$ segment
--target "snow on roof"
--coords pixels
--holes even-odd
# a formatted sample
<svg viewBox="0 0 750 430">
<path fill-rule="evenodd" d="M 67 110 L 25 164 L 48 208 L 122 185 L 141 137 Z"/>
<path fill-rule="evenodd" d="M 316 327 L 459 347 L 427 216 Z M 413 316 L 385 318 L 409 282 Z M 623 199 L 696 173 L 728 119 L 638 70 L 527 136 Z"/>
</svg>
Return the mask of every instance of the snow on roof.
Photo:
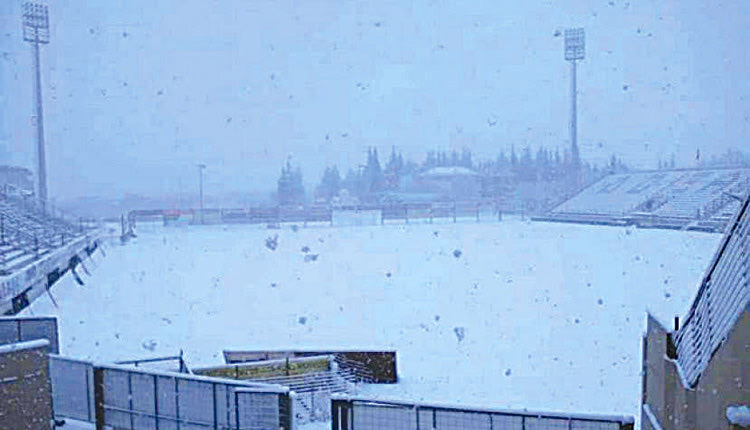
<svg viewBox="0 0 750 430">
<path fill-rule="evenodd" d="M 731 223 L 709 266 L 683 325 L 676 335 L 677 359 L 691 388 L 695 386 L 701 374 L 707 366 L 713 354 L 722 344 L 733 328 L 737 320 L 750 302 L 750 287 L 740 268 L 750 263 L 750 253 L 743 238 L 750 233 L 750 194 L 747 195 L 740 210 Z"/>
<path fill-rule="evenodd" d="M 455 166 L 449 167 L 436 167 L 428 170 L 423 173 L 422 176 L 480 176 L 477 172 L 471 169 L 465 167 Z"/>
<path fill-rule="evenodd" d="M 649 405 L 647 404 L 643 404 L 643 410 L 651 425 L 655 430 L 663 430 L 658 420 L 655 416 L 651 410 Z"/>
<path fill-rule="evenodd" d="M 749 427 L 750 425 L 750 406 L 746 405 L 741 406 L 729 406 L 726 411 L 726 415 L 728 420 L 731 424 L 740 426 Z"/>
<path fill-rule="evenodd" d="M 56 320 L 56 317 L 52 316 L 21 316 L 15 315 L 13 316 L 0 316 L 0 321 L 19 321 L 17 320 L 29 321 L 52 320 Z"/>
<path fill-rule="evenodd" d="M 0 346 L 0 354 L 5 354 L 20 351 L 47 347 L 49 345 L 49 341 L 45 339 L 36 340 L 14 343 Z"/>
</svg>

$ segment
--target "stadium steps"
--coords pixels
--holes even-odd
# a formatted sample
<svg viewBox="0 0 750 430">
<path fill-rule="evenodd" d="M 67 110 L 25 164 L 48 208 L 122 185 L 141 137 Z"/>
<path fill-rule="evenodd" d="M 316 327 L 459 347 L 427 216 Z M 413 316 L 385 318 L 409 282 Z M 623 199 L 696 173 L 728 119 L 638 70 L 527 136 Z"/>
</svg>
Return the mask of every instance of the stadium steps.
<svg viewBox="0 0 750 430">
<path fill-rule="evenodd" d="M 348 372 L 345 376 L 338 373 L 342 372 L 325 371 L 293 376 L 286 376 L 263 378 L 253 378 L 252 381 L 283 385 L 288 387 L 298 393 L 306 393 L 319 391 L 333 393 L 341 393 L 348 392 L 352 383 L 347 380 Z"/>
<path fill-rule="evenodd" d="M 739 207 L 735 199 L 727 195 L 745 196 L 750 189 L 750 168 L 745 167 L 719 168 L 620 173 L 608 176 L 591 185 L 542 216 L 533 217 L 532 220 L 598 224 L 610 224 L 610 220 L 618 221 L 625 220 L 646 228 L 656 228 L 717 231 L 722 231 Z"/>
<path fill-rule="evenodd" d="M 306 397 L 298 397 L 295 399 L 296 405 L 302 409 L 300 415 L 307 417 L 309 417 L 313 415 L 313 411 Z"/>
<path fill-rule="evenodd" d="M 57 249 L 70 243 L 81 236 L 82 232 L 66 222 L 40 213 L 34 213 L 21 204 L 15 204 L 6 199 L 0 198 L 0 224 L 2 228 L 2 243 L 0 243 L 0 274 L 7 275 L 21 269 Z"/>
<path fill-rule="evenodd" d="M 11 261 L 17 258 L 26 254 L 28 252 L 24 250 L 16 248 L 12 248 L 11 250 L 2 253 L 2 258 L 4 262 Z"/>
<path fill-rule="evenodd" d="M 5 273 L 11 273 L 31 263 L 39 257 L 33 254 L 30 254 L 22 250 L 18 250 L 5 257 L 2 264 L 0 267 L 0 272 Z"/>
<path fill-rule="evenodd" d="M 0 201 L 0 215 L 3 227 L 3 235 L 14 238 L 16 242 L 25 243 L 27 247 L 59 247 L 81 236 L 82 232 L 67 222 L 41 214 L 25 212 L 23 208 L 5 201 Z"/>
</svg>

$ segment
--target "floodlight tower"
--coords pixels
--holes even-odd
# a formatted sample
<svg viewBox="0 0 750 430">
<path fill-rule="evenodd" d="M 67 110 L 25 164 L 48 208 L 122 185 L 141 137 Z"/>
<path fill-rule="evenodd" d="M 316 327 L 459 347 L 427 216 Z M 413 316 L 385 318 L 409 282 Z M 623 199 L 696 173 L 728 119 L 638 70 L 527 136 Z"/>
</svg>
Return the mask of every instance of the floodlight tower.
<svg viewBox="0 0 750 430">
<path fill-rule="evenodd" d="M 570 62 L 571 68 L 571 108 L 570 129 L 571 151 L 571 159 L 576 177 L 577 185 L 580 185 L 580 156 L 577 141 L 577 61 L 585 59 L 585 34 L 583 28 L 565 29 L 565 60 Z"/>
<path fill-rule="evenodd" d="M 44 211 L 47 201 L 46 167 L 44 135 L 41 81 L 40 64 L 40 44 L 49 44 L 49 27 L 48 6 L 37 3 L 28 2 L 23 5 L 23 35 L 24 41 L 32 43 L 34 50 L 34 65 L 35 83 L 34 90 L 35 94 L 36 114 L 33 119 L 37 128 L 37 160 L 38 186 L 39 198 Z"/>
<path fill-rule="evenodd" d="M 200 206 L 200 223 L 204 225 L 204 219 L 203 196 L 203 172 L 207 165 L 201 163 L 197 166 L 199 169 L 199 184 Z"/>
</svg>

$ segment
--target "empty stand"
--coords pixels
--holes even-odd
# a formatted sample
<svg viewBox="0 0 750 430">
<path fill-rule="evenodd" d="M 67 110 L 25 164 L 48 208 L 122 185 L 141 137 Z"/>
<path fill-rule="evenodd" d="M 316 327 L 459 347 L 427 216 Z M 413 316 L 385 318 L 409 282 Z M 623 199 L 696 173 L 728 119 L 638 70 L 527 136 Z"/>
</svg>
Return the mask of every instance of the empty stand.
<svg viewBox="0 0 750 430">
<path fill-rule="evenodd" d="M 650 227 L 722 231 L 738 208 L 738 203 L 733 196 L 745 194 L 750 187 L 750 168 L 717 168 L 706 169 L 636 172 L 610 175 L 584 189 L 578 194 L 556 207 L 540 220 L 602 224 L 634 224 L 644 227 Z"/>
<path fill-rule="evenodd" d="M 98 247 L 98 228 L 84 228 L 81 223 L 76 224 L 64 219 L 60 216 L 53 216 L 51 210 L 44 211 L 38 201 L 28 198 L 0 193 L 0 314 L 8 313 L 15 314 L 25 307 L 45 290 L 49 288 L 69 270 L 74 270 L 78 263 Z"/>
<path fill-rule="evenodd" d="M 57 248 L 62 247 L 83 235 L 83 229 L 61 219 L 47 215 L 33 204 L 21 199 L 0 195 L 0 275 L 6 275 L 18 270 Z"/>
</svg>

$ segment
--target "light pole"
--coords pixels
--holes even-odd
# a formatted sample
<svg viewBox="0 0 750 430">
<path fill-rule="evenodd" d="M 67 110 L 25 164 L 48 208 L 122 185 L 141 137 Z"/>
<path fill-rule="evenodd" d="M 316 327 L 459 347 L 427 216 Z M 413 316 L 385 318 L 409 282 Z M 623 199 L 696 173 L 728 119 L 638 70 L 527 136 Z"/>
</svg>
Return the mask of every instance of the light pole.
<svg viewBox="0 0 750 430">
<path fill-rule="evenodd" d="M 571 68 L 571 84 L 570 88 L 571 96 L 570 139 L 571 141 L 571 157 L 573 165 L 573 173 L 575 176 L 576 186 L 579 186 L 581 181 L 580 174 L 580 158 L 579 149 L 577 143 L 577 61 L 581 60 L 585 58 L 585 34 L 583 28 L 565 29 L 565 49 L 564 53 L 565 60 L 570 62 Z"/>
<path fill-rule="evenodd" d="M 36 115 L 34 118 L 37 130 L 37 156 L 38 184 L 39 198 L 44 211 L 47 199 L 46 168 L 43 120 L 42 97 L 41 85 L 39 44 L 49 44 L 49 27 L 48 6 L 40 4 L 28 2 L 23 5 L 23 35 L 24 41 L 32 43 L 34 48 L 34 64 L 35 84 L 34 88 L 36 105 Z"/>
<path fill-rule="evenodd" d="M 200 206 L 200 223 L 204 225 L 204 218 L 203 195 L 203 171 L 206 167 L 206 165 L 201 163 L 202 164 L 198 164 L 199 172 L 199 184 Z"/>
</svg>

